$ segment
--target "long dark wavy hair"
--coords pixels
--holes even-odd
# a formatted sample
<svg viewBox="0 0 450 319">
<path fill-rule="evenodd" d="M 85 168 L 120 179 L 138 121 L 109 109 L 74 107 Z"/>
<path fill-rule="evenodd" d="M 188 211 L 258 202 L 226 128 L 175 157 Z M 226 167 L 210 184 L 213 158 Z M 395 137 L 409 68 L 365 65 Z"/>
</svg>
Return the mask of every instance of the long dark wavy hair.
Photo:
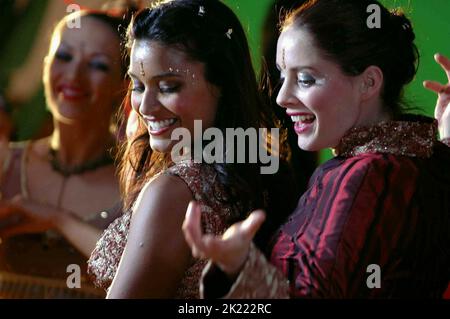
<svg viewBox="0 0 450 319">
<path fill-rule="evenodd" d="M 238 19 L 231 9 L 218 0 L 179 0 L 159 2 L 141 11 L 134 17 L 129 27 L 127 37 L 129 50 L 134 40 L 155 41 L 165 46 L 172 47 L 183 52 L 190 58 L 205 65 L 205 79 L 221 91 L 214 126 L 222 131 L 225 137 L 226 128 L 246 128 L 275 127 L 274 118 L 269 108 L 263 103 L 258 88 L 245 33 Z M 138 128 L 133 139 L 123 144 L 119 175 L 124 201 L 124 209 L 130 209 L 144 183 L 148 181 L 151 177 L 172 165 L 170 155 L 151 150 L 149 143 L 149 133 L 140 118 Z M 222 164 L 216 163 L 214 167 L 220 182 L 227 192 L 227 204 L 231 205 L 240 216 L 233 216 L 237 219 L 243 218 L 251 209 L 265 206 L 265 190 L 260 171 L 260 163 L 253 164 L 227 163 Z"/>
</svg>

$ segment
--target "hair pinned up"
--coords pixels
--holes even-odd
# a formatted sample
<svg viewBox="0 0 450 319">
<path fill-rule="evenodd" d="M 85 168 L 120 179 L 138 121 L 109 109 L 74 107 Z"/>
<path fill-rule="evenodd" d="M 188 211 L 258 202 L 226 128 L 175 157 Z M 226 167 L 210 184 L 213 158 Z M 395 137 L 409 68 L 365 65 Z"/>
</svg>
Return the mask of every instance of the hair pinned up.
<svg viewBox="0 0 450 319">
<path fill-rule="evenodd" d="M 311 34 L 316 44 L 326 57 L 340 65 L 343 71 L 349 75 L 359 75 L 368 67 L 372 65 L 378 66 L 382 70 L 384 78 L 384 85 L 382 96 L 385 105 L 394 116 L 401 113 L 403 87 L 413 80 L 417 70 L 419 53 L 414 41 L 415 37 L 410 20 L 399 9 L 391 12 L 375 0 L 329 0 L 325 1 L 311 0 L 304 5 L 287 16 L 282 26 L 286 28 L 291 26 L 301 28 Z M 375 3 L 380 8 L 381 28 L 368 28 L 367 23 L 368 18 L 367 7 Z"/>
</svg>

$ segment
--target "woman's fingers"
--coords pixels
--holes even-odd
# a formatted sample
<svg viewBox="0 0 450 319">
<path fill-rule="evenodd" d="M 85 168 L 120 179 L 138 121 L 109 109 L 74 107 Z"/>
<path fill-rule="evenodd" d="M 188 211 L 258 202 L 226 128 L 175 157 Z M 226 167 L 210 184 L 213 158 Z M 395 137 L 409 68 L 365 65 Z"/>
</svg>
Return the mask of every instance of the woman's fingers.
<svg viewBox="0 0 450 319">
<path fill-rule="evenodd" d="M 434 57 L 437 63 L 439 63 L 446 73 L 449 81 L 450 81 L 450 61 L 448 58 L 441 54 L 438 53 L 434 55 Z"/>
<path fill-rule="evenodd" d="M 207 234 L 203 236 L 203 250 L 202 252 L 203 254 L 202 258 L 207 258 L 211 259 L 215 261 L 220 261 L 223 256 L 224 253 L 226 253 L 227 249 L 224 242 L 221 237 L 213 235 Z"/>
<path fill-rule="evenodd" d="M 191 201 L 188 206 L 184 222 L 182 228 L 185 235 L 186 240 L 191 248 L 194 256 L 199 253 L 199 249 L 201 250 L 203 246 L 202 240 L 201 217 L 201 211 L 200 206 L 196 201 Z"/>
<path fill-rule="evenodd" d="M 265 213 L 261 210 L 254 211 L 243 221 L 237 223 L 228 228 L 222 237 L 210 234 L 203 234 L 201 226 L 201 212 L 200 205 L 192 200 L 189 205 L 187 210 L 185 219 L 182 227 L 186 240 L 191 248 L 192 255 L 197 258 L 205 258 L 210 259 L 219 264 L 223 270 L 233 272 L 241 266 L 245 260 L 246 255 L 251 241 L 265 219 Z"/>
<path fill-rule="evenodd" d="M 184 222 L 182 227 L 186 240 L 191 248 L 192 255 L 197 258 L 210 258 L 215 259 L 216 255 L 216 248 L 220 241 L 221 241 L 220 237 L 215 236 L 207 234 L 203 234 L 201 226 L 201 209 L 199 204 L 192 200 L 189 204 Z"/>
<path fill-rule="evenodd" d="M 260 210 L 256 210 L 252 212 L 242 224 L 241 228 L 242 228 L 243 235 L 247 240 L 251 241 L 255 235 L 258 230 L 261 226 L 265 219 L 265 215 L 264 211 Z"/>
<path fill-rule="evenodd" d="M 432 91 L 438 94 L 444 90 L 445 88 L 445 86 L 435 81 L 428 81 L 428 80 L 423 82 L 423 86 L 427 89 Z"/>
</svg>

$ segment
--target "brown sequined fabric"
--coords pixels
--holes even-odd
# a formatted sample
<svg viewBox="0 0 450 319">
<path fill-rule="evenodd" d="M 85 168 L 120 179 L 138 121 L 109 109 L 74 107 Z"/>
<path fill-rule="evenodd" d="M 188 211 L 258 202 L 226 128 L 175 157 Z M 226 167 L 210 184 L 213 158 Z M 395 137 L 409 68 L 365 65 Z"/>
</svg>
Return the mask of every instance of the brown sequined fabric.
<svg viewBox="0 0 450 319">
<path fill-rule="evenodd" d="M 217 174 L 213 167 L 205 164 L 197 164 L 190 161 L 174 165 L 162 174 L 170 174 L 180 177 L 187 185 L 191 191 L 194 197 L 200 204 L 202 208 L 202 224 L 204 232 L 218 235 L 222 234 L 229 225 L 229 221 L 232 216 L 232 209 L 223 203 L 226 196 L 222 186 L 217 179 Z M 107 290 L 110 286 L 114 277 L 127 241 L 127 237 L 132 216 L 131 212 L 127 212 L 113 222 L 103 234 L 91 256 L 88 262 L 88 272 L 93 278 L 96 285 Z M 199 279 L 202 271 L 206 263 L 204 260 L 198 260 L 193 258 L 190 266 L 186 271 L 177 291 L 175 298 L 199 298 Z"/>
<path fill-rule="evenodd" d="M 437 132 L 437 122 L 423 121 L 395 121 L 383 122 L 377 125 L 366 127 L 354 128 L 348 131 L 341 140 L 339 144 L 334 150 L 335 155 L 339 156 L 348 157 L 355 156 L 366 153 L 386 153 L 413 157 L 428 158 L 432 155 L 432 151 Z M 425 117 L 415 116 L 413 118 L 425 119 Z"/>
</svg>

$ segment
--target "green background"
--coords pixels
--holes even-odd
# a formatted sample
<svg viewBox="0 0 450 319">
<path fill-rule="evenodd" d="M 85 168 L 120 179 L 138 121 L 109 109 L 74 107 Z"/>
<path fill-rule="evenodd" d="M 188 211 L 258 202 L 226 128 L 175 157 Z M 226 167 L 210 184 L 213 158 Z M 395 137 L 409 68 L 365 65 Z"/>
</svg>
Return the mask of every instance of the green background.
<svg viewBox="0 0 450 319">
<path fill-rule="evenodd" d="M 381 0 L 387 7 L 391 8 L 401 6 L 412 20 L 416 35 L 416 43 L 419 49 L 421 57 L 418 73 L 414 82 L 407 87 L 406 98 L 410 105 L 419 108 L 423 114 L 432 116 L 436 98 L 435 94 L 422 88 L 422 82 L 426 79 L 431 79 L 446 83 L 446 77 L 442 70 L 434 61 L 433 56 L 435 52 L 439 52 L 450 57 L 450 0 Z M 14 0 L 0 0 L 0 34 L 4 40 L 0 50 L 0 91 L 5 88 L 8 74 L 24 61 L 35 36 L 34 32 L 38 27 L 48 0 L 33 0 L 20 24 L 14 24 L 15 17 L 8 14 L 13 4 Z M 222 0 L 234 10 L 241 20 L 247 33 L 256 70 L 260 70 L 261 32 L 265 17 L 274 0 Z M 12 117 L 18 125 L 17 139 L 21 140 L 30 138 L 35 134 L 43 120 L 47 116 L 42 89 Z M 331 153 L 325 150 L 320 157 L 322 161 L 330 157 Z"/>
<path fill-rule="evenodd" d="M 410 105 L 420 109 L 420 113 L 431 116 L 433 115 L 434 107 L 436 100 L 436 95 L 432 92 L 425 90 L 422 85 L 422 82 L 427 79 L 437 80 L 443 83 L 447 81 L 445 74 L 440 67 L 434 60 L 433 55 L 437 52 L 441 53 L 450 57 L 450 0 L 385 0 L 381 2 L 389 8 L 401 7 L 412 21 L 416 36 L 416 45 L 418 46 L 420 54 L 420 63 L 418 72 L 416 78 L 407 88 L 405 95 L 406 99 Z M 272 0 L 224 0 L 225 3 L 229 5 L 240 18 L 247 32 L 254 60 L 255 69 L 259 70 L 260 62 L 260 46 L 261 32 L 264 19 Z M 321 160 L 323 161 L 331 157 L 331 153 L 328 150 L 321 153 Z"/>
</svg>

